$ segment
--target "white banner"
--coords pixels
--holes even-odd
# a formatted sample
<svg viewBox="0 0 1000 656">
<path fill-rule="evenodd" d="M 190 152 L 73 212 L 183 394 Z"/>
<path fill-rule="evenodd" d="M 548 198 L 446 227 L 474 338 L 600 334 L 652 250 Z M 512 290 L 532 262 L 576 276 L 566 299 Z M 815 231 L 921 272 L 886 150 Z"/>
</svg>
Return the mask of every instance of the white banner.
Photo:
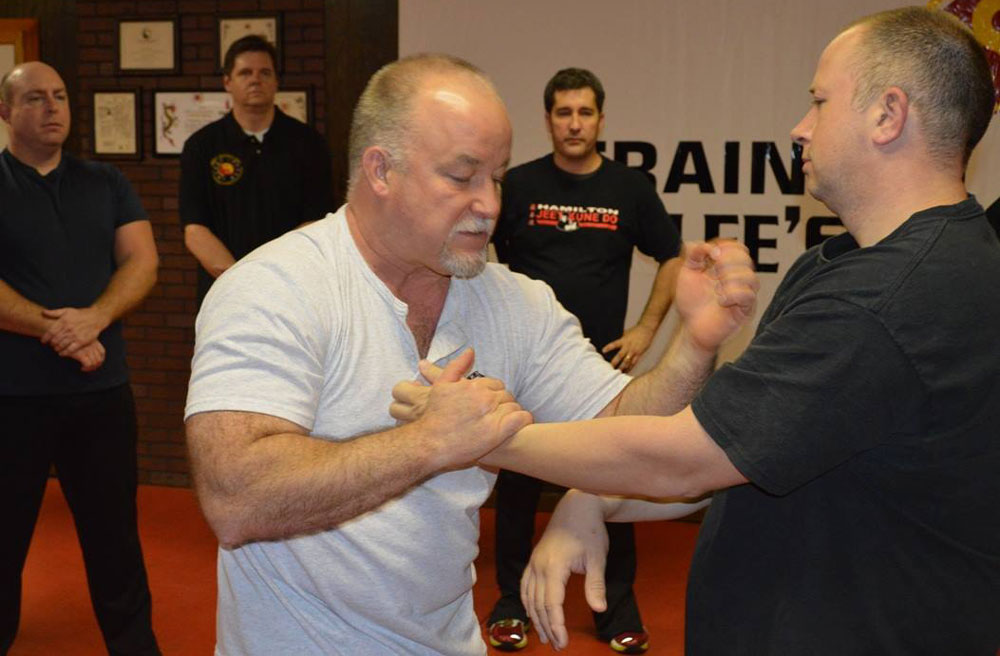
<svg viewBox="0 0 1000 656">
<path fill-rule="evenodd" d="M 400 54 L 428 51 L 446 52 L 472 61 L 491 76 L 507 104 L 514 129 L 513 165 L 520 164 L 552 150 L 544 125 L 543 88 L 558 69 L 573 66 L 591 69 L 602 81 L 606 91 L 605 155 L 649 170 L 670 214 L 681 215 L 682 237 L 697 241 L 719 235 L 744 240 L 755 256 L 763 282 L 760 311 L 765 307 L 784 273 L 807 244 L 840 230 L 828 209 L 807 195 L 792 164 L 789 131 L 808 109 L 810 83 L 820 51 L 848 23 L 867 14 L 911 3 L 888 0 L 678 0 L 609 2 L 605 0 L 505 0 L 501 2 L 471 2 L 467 0 L 400 0 Z M 969 188 L 987 206 L 1000 194 L 1000 128 L 995 120 L 970 165 Z M 655 271 L 655 262 L 638 255 L 634 265 L 627 322 L 633 323 L 642 311 Z M 752 326 L 727 346 L 726 358 L 736 357 L 752 336 Z M 664 327 L 657 338 L 656 351 L 662 350 L 670 328 Z M 638 370 L 650 367 L 659 353 L 649 353 Z"/>
</svg>

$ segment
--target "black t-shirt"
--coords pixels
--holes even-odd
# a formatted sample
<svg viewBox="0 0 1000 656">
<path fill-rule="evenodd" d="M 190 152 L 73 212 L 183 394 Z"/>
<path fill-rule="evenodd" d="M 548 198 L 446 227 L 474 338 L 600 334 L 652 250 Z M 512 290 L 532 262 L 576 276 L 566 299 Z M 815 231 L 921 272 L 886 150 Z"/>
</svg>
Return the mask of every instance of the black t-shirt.
<svg viewBox="0 0 1000 656">
<path fill-rule="evenodd" d="M 620 163 L 602 157 L 602 166 L 589 176 L 574 175 L 557 168 L 550 154 L 510 170 L 504 179 L 501 212 L 493 239 L 500 261 L 508 263 L 511 269 L 549 284 L 562 305 L 580 319 L 584 335 L 599 349 L 621 336 L 626 312 L 633 247 L 661 262 L 679 253 L 680 238 L 653 186 L 643 174 Z"/>
<path fill-rule="evenodd" d="M 688 585 L 687 653 L 759 656 L 797 654 L 995 655 L 1000 639 L 1000 354 L 996 344 L 1000 315 L 1000 244 L 974 198 L 958 204 L 919 212 L 878 244 L 861 249 L 846 232 L 805 253 L 790 270 L 762 319 L 757 335 L 741 357 L 718 370 L 692 404 L 697 419 L 751 483 L 717 493 L 701 531 Z"/>
<path fill-rule="evenodd" d="M 987 216 L 991 224 L 999 236 L 1000 234 L 1000 199 L 997 199 L 987 210 Z"/>
<path fill-rule="evenodd" d="M 15 158 L 7 149 L 0 156 L 0 278 L 23 297 L 46 308 L 88 307 L 104 292 L 116 268 L 114 257 L 115 231 L 125 223 L 148 218 L 129 182 L 118 169 L 108 164 L 80 160 L 65 152 L 58 167 L 44 176 Z M 0 330 L 0 358 L 4 375 L 0 376 L 0 396 L 65 394 L 104 390 L 127 382 L 128 376 L 120 322 L 114 322 L 98 336 L 106 351 L 104 364 L 94 372 L 81 373 L 79 361 L 61 356 L 35 338 Z"/>
<path fill-rule="evenodd" d="M 275 108 L 274 120 L 261 141 L 245 133 L 231 113 L 197 131 L 186 140 L 181 157 L 180 217 L 182 224 L 204 224 L 230 251 L 237 260 L 256 248 L 307 221 L 317 220 L 335 209 L 332 194 L 330 157 L 325 141 L 315 130 Z M 203 298 L 213 279 L 208 273 L 199 269 L 199 299 Z"/>
</svg>

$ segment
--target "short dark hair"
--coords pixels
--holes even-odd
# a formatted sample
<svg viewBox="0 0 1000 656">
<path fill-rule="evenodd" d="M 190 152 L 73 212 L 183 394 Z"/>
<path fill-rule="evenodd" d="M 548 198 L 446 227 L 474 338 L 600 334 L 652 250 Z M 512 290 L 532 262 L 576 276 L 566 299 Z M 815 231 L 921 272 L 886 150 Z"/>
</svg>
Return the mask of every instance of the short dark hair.
<svg viewBox="0 0 1000 656">
<path fill-rule="evenodd" d="M 603 87 L 599 79 L 590 70 L 579 68 L 566 68 L 557 72 L 548 82 L 544 91 L 544 103 L 546 113 L 551 113 L 554 103 L 555 92 L 590 88 L 594 93 L 598 111 L 602 113 L 605 94 Z"/>
<path fill-rule="evenodd" d="M 240 38 L 233 42 L 228 49 L 225 55 L 223 67 L 223 71 L 226 76 L 230 76 L 234 67 L 236 58 L 240 55 L 246 52 L 266 52 L 271 58 L 272 66 L 277 74 L 277 52 L 274 46 L 261 35 L 252 34 Z"/>
<path fill-rule="evenodd" d="M 921 125 L 931 153 L 942 161 L 959 156 L 966 165 L 972 151 L 987 129 L 996 101 L 991 71 L 983 47 L 959 19 L 943 11 L 921 7 L 906 7 L 878 13 L 854 22 L 851 26 L 861 29 L 859 49 L 854 61 L 855 93 L 853 101 L 856 109 L 870 105 L 889 86 L 900 86 L 920 113 Z"/>
</svg>

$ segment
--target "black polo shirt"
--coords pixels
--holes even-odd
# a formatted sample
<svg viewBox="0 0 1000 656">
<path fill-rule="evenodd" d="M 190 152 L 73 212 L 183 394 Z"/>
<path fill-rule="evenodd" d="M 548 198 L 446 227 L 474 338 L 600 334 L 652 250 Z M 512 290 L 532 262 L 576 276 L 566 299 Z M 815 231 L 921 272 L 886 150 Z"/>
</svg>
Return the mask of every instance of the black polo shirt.
<svg viewBox="0 0 1000 656">
<path fill-rule="evenodd" d="M 199 224 L 207 227 L 219 238 L 237 260 L 256 248 L 305 222 L 319 219 L 335 208 L 332 196 L 330 156 L 325 141 L 314 129 L 286 115 L 276 108 L 274 120 L 261 141 L 245 133 L 231 113 L 197 131 L 185 142 L 181 158 L 180 217 L 182 224 Z M 203 297 L 214 279 L 201 268 L 199 274 L 199 300 Z"/>
<path fill-rule="evenodd" d="M 115 230 L 127 223 L 148 218 L 127 178 L 117 168 L 105 163 L 82 161 L 65 152 L 58 167 L 44 176 L 5 150 L 0 155 L 0 279 L 24 297 L 46 308 L 87 307 L 93 303 L 107 287 L 116 268 L 114 257 Z M 0 330 L 0 359 L 3 363 L 0 379 L 0 396 L 43 395 L 88 392 L 110 388 L 128 381 L 124 344 L 120 322 L 114 322 L 98 337 L 106 350 L 105 363 L 95 372 L 83 373 L 77 360 L 60 356 L 36 338 Z"/>
</svg>

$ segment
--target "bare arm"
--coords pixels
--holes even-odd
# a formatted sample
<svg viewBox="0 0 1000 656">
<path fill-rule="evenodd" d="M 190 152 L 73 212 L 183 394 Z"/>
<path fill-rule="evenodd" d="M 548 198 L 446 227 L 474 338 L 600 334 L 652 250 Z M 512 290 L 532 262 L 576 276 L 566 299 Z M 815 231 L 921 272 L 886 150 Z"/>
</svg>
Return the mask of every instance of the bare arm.
<svg viewBox="0 0 1000 656">
<path fill-rule="evenodd" d="M 675 284 L 678 270 L 682 264 L 682 259 L 678 257 L 661 262 L 654 280 L 649 296 L 642 314 L 635 326 L 626 330 L 620 338 L 609 343 L 603 347 L 602 354 L 618 350 L 611 362 L 612 366 L 627 372 L 631 370 L 649 347 L 673 300 Z"/>
<path fill-rule="evenodd" d="M 0 330 L 26 335 L 32 337 L 41 338 L 55 321 L 43 317 L 43 307 L 27 299 L 11 287 L 4 281 L 0 279 Z"/>
<path fill-rule="evenodd" d="M 559 484 L 605 494 L 618 494 L 659 498 L 696 498 L 714 490 L 744 483 L 747 479 L 735 468 L 726 454 L 704 430 L 689 407 L 672 417 L 638 416 L 611 417 L 577 422 L 538 424 L 527 427 L 482 460 L 486 464 L 516 471 Z"/>
<path fill-rule="evenodd" d="M 150 222 L 145 220 L 129 222 L 115 230 L 114 255 L 117 267 L 107 287 L 91 306 L 84 308 L 61 308 L 44 310 L 44 316 L 55 321 L 42 337 L 42 342 L 50 345 L 61 355 L 66 355 L 93 342 L 104 329 L 139 304 L 155 283 L 158 263 L 158 258 Z"/>
<path fill-rule="evenodd" d="M 184 226 L 184 235 L 185 247 L 189 250 L 199 263 L 213 278 L 217 278 L 223 272 L 235 263 L 235 258 L 226 246 L 206 226 L 192 223 Z"/>
<path fill-rule="evenodd" d="M 399 427 L 337 443 L 309 436 L 305 428 L 272 416 L 241 412 L 207 412 L 189 417 L 186 426 L 195 485 L 206 517 L 223 545 L 232 546 L 253 540 L 276 539 L 327 529 L 378 506 L 435 473 L 472 464 L 481 455 L 531 421 L 530 414 L 520 409 L 499 382 L 488 379 L 468 380 L 460 378 L 472 361 L 471 351 L 452 362 L 432 388 L 423 418 Z"/>
</svg>

